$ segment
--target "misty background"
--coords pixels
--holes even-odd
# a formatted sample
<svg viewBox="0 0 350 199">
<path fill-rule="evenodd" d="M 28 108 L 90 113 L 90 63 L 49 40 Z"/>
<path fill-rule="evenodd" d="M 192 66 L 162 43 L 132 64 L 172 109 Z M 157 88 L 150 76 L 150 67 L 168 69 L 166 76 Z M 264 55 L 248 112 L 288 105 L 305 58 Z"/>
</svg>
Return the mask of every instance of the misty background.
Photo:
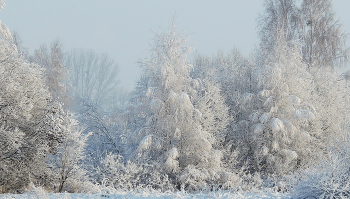
<svg viewBox="0 0 350 199">
<path fill-rule="evenodd" d="M 193 45 L 192 53 L 198 53 L 210 56 L 215 54 L 220 50 L 227 52 L 234 48 L 238 48 L 247 57 L 258 43 L 256 20 L 260 13 L 264 11 L 263 0 L 202 1 L 168 0 L 139 1 L 131 0 L 127 1 L 113 0 L 96 1 L 88 0 L 60 0 L 47 1 L 39 0 L 28 1 L 24 0 L 5 1 L 6 5 L 0 12 L 1 23 L 7 25 L 12 32 L 16 31 L 23 41 L 23 47 L 27 48 L 30 54 L 43 43 L 49 44 L 59 37 L 65 51 L 74 48 L 79 48 L 87 50 L 93 50 L 98 53 L 106 53 L 119 65 L 119 72 L 120 86 L 129 90 L 134 88 L 135 82 L 140 74 L 140 69 L 137 62 L 145 58 L 155 33 L 159 33 L 168 28 L 174 17 L 179 31 L 190 35 L 189 44 Z M 333 7 L 337 19 L 344 25 L 343 30 L 350 32 L 350 0 L 333 0 Z"/>
</svg>

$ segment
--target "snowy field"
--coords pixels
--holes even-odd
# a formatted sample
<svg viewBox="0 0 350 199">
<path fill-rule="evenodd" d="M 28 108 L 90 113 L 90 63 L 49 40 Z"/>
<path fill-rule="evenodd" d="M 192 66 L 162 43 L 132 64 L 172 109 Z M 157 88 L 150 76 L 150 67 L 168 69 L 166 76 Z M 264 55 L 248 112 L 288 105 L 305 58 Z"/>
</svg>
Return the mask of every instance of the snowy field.
<svg viewBox="0 0 350 199">
<path fill-rule="evenodd" d="M 139 193 L 131 192 L 119 192 L 112 194 L 74 194 L 65 193 L 55 194 L 39 194 L 35 193 L 19 194 L 4 194 L 0 195 L 0 199 L 34 199 L 38 198 L 43 199 L 49 198 L 50 199 L 84 199 L 117 198 L 129 199 L 148 198 L 159 198 L 166 199 L 179 198 L 183 199 L 192 198 L 198 199 L 215 198 L 226 199 L 230 198 L 235 199 L 257 199 L 262 198 L 260 199 L 268 198 L 275 199 L 273 198 L 280 199 L 291 198 L 290 194 L 272 193 L 265 192 L 249 193 L 238 193 L 220 192 L 200 193 L 194 194 L 190 194 L 182 192 L 170 193 L 160 193 L 138 192 Z"/>
</svg>

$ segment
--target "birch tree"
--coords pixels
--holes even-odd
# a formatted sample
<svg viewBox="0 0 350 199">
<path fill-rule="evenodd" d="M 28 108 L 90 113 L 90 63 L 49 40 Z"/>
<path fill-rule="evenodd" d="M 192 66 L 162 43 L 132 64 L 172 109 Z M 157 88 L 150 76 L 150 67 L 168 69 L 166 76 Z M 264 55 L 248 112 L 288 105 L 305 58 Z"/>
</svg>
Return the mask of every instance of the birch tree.
<svg viewBox="0 0 350 199">
<path fill-rule="evenodd" d="M 343 32 L 341 23 L 334 18 L 335 14 L 332 8 L 332 0 L 304 0 L 301 5 L 299 23 L 299 37 L 302 43 L 302 50 L 303 60 L 307 63 L 309 67 L 329 67 L 333 69 L 339 67 L 343 67 L 348 61 L 350 51 L 346 44 L 349 35 Z"/>
<path fill-rule="evenodd" d="M 321 68 L 328 67 L 333 69 L 345 66 L 348 62 L 349 55 L 350 51 L 346 44 L 349 35 L 342 30 L 342 25 L 339 21 L 335 19 L 335 13 L 333 12 L 331 0 L 303 0 L 300 6 L 297 6 L 295 0 L 265 0 L 265 12 L 259 17 L 258 22 L 259 32 L 261 40 L 260 53 L 262 57 L 259 59 L 266 59 L 266 56 L 272 52 L 276 48 L 274 41 L 277 36 L 282 31 L 287 41 L 298 40 L 301 42 L 302 48 L 302 53 L 303 61 L 307 63 L 310 71 L 311 67 Z"/>
<path fill-rule="evenodd" d="M 185 46 L 186 38 L 182 38 L 173 25 L 169 32 L 156 35 L 152 49 L 151 58 L 142 62 L 143 75 L 138 84 L 133 95 L 133 110 L 135 111 L 134 122 L 139 125 L 128 138 L 135 143 L 134 153 L 132 158 L 142 163 L 151 163 L 154 165 L 161 165 L 160 169 L 172 177 L 172 179 L 183 185 L 187 189 L 195 189 L 205 188 L 211 182 L 217 182 L 221 179 L 225 179 L 227 173 L 221 172 L 221 152 L 213 147 L 215 142 L 217 133 L 214 126 L 216 121 L 222 128 L 227 122 L 227 118 L 220 116 L 224 121 L 222 124 L 209 116 L 210 112 L 203 113 L 216 106 L 214 101 L 219 99 L 218 104 L 224 101 L 219 98 L 211 98 L 214 96 L 219 96 L 219 90 L 215 89 L 211 90 L 213 85 L 206 83 L 199 79 L 192 79 L 190 73 L 193 67 L 187 60 L 187 55 L 189 48 Z M 221 104 L 223 109 L 221 113 L 225 114 L 226 108 Z M 209 108 L 203 105 L 208 102 Z M 216 115 L 221 111 L 216 110 Z"/>
<path fill-rule="evenodd" d="M 260 52 L 265 57 L 274 50 L 275 45 L 275 38 L 282 30 L 285 35 L 285 38 L 289 41 L 293 40 L 298 38 L 298 9 L 296 5 L 295 0 L 265 0 L 264 5 L 265 9 L 264 13 L 259 16 L 258 21 L 258 28 L 260 28 L 259 32 L 261 44 L 262 48 Z"/>
<path fill-rule="evenodd" d="M 66 80 L 68 73 L 67 67 L 63 64 L 64 56 L 62 50 L 62 45 L 59 40 L 56 40 L 51 43 L 49 50 L 46 44 L 42 44 L 39 49 L 35 50 L 33 57 L 29 57 L 29 60 L 45 68 L 45 82 L 53 98 L 53 100 L 61 102 L 67 109 L 69 105 L 69 99 L 68 92 L 66 84 Z"/>
<path fill-rule="evenodd" d="M 314 166 L 325 157 L 327 147 L 331 146 L 333 138 L 341 136 L 341 127 L 345 122 L 346 111 L 349 108 L 347 104 L 346 89 L 339 83 L 340 79 L 334 72 L 324 70 L 318 74 L 310 72 L 307 64 L 303 62 L 298 45 L 288 44 L 283 34 L 275 40 L 276 49 L 275 53 L 268 59 L 261 71 L 259 77 L 258 92 L 254 93 L 246 93 L 242 95 L 240 106 L 242 107 L 243 117 L 237 124 L 236 132 L 243 145 L 239 148 L 243 152 L 242 157 L 249 161 L 253 169 L 268 175 L 271 174 L 283 175 L 288 172 L 309 167 Z M 256 110 L 249 108 L 244 107 L 255 107 Z M 322 78 L 322 84 L 320 79 L 317 78 Z"/>
</svg>

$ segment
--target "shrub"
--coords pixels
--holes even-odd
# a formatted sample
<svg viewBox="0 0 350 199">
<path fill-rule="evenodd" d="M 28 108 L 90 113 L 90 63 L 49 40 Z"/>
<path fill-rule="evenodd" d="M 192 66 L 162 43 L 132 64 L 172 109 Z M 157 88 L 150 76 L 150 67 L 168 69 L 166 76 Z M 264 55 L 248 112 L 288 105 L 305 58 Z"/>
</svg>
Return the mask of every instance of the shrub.
<svg viewBox="0 0 350 199">
<path fill-rule="evenodd" d="M 297 186 L 295 190 L 295 198 L 308 198 L 312 197 L 317 198 L 350 198 L 350 146 L 349 139 L 340 142 L 336 142 L 336 147 L 329 149 L 328 160 L 321 162 L 319 166 L 315 169 L 311 169 L 306 172 L 306 179 Z"/>
</svg>

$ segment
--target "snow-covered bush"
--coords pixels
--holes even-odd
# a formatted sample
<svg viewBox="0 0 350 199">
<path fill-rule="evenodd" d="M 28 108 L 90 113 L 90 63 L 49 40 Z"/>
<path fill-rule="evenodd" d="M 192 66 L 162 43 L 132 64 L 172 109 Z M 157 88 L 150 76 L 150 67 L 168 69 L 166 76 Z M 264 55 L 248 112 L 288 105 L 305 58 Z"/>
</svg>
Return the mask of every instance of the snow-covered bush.
<svg viewBox="0 0 350 199">
<path fill-rule="evenodd" d="M 130 161 L 125 162 L 123 156 L 110 154 L 103 159 L 101 167 L 97 169 L 98 178 L 96 179 L 98 183 L 105 187 L 112 189 L 130 191 L 145 188 L 151 189 L 155 189 L 161 191 L 175 190 L 173 182 L 171 182 L 167 174 L 162 173 L 158 171 L 156 167 L 152 165 L 141 165 L 134 163 Z"/>
<path fill-rule="evenodd" d="M 328 158 L 321 161 L 319 166 L 315 168 L 305 171 L 306 179 L 299 183 L 295 190 L 295 198 L 350 198 L 350 148 L 349 137 L 344 141 L 337 141 L 335 146 L 329 149 Z"/>
<path fill-rule="evenodd" d="M 25 194 L 27 194 L 33 198 L 45 199 L 49 199 L 48 194 L 47 196 L 47 192 L 43 187 L 39 186 L 36 186 L 31 182 L 28 186 L 24 193 Z"/>
<path fill-rule="evenodd" d="M 258 172 L 253 173 L 253 174 L 249 172 L 239 172 L 238 175 L 240 179 L 241 183 L 238 186 L 234 187 L 238 190 L 247 192 L 252 191 L 258 191 L 262 189 L 263 187 L 263 180 Z"/>
<path fill-rule="evenodd" d="M 207 190 L 207 191 L 232 189 L 237 187 L 241 185 L 241 179 L 237 174 L 229 172 L 222 170 L 218 170 L 211 168 L 208 169 L 204 168 L 197 168 L 192 165 L 188 165 L 180 174 L 178 179 L 182 189 L 190 191 Z"/>
</svg>

